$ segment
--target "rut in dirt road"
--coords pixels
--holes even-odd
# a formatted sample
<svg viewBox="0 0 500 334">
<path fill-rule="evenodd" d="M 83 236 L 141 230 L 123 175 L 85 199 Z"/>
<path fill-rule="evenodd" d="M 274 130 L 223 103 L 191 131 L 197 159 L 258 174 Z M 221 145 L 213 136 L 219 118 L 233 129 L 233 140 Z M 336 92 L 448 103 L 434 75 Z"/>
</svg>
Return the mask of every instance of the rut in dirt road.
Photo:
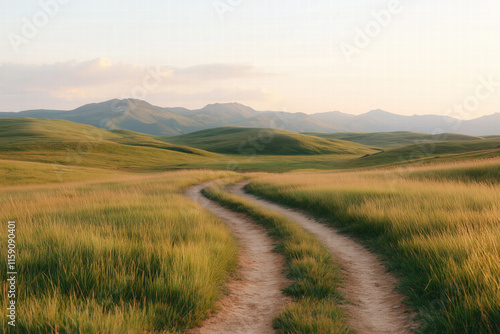
<svg viewBox="0 0 500 334">
<path fill-rule="evenodd" d="M 289 299 L 281 293 L 282 289 L 291 283 L 284 277 L 283 270 L 285 262 L 284 256 L 273 252 L 274 247 L 273 242 L 264 228 L 256 224 L 243 214 L 233 212 L 206 198 L 199 192 L 210 183 L 205 183 L 190 188 L 186 191 L 186 195 L 214 214 L 228 225 L 232 232 L 238 239 L 241 246 L 239 261 L 238 279 L 232 281 L 227 284 L 229 295 L 222 298 L 220 302 L 221 311 L 205 321 L 201 327 L 193 329 L 190 333 L 202 334 L 211 333 L 244 333 L 254 334 L 275 333 L 272 327 L 272 321 L 284 306 L 288 303 Z"/>
<path fill-rule="evenodd" d="M 300 212 L 264 200 L 244 192 L 243 187 L 250 181 L 244 181 L 230 187 L 230 191 L 235 194 L 262 206 L 284 215 L 300 224 L 304 228 L 316 236 L 332 253 L 337 261 L 342 264 L 345 281 L 344 286 L 341 290 L 348 302 L 345 307 L 350 317 L 348 323 L 358 334 L 397 333 L 410 333 L 419 326 L 413 321 L 408 309 L 402 302 L 405 297 L 395 291 L 397 280 L 392 274 L 388 273 L 378 258 L 356 242 L 345 236 L 339 234 L 332 228 L 324 225 Z"/>
</svg>

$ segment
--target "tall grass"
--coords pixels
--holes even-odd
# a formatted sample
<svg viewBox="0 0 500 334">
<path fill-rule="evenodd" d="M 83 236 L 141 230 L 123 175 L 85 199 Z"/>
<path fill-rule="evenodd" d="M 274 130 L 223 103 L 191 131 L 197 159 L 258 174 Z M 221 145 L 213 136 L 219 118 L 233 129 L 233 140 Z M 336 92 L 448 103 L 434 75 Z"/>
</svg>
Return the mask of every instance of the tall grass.
<svg viewBox="0 0 500 334">
<path fill-rule="evenodd" d="M 226 226 L 183 196 L 182 189 L 190 184 L 228 175 L 209 171 L 192 172 L 186 171 L 149 176 L 131 176 L 115 182 L 84 182 L 62 185 L 10 187 L 0 194 L 1 209 L 0 220 L 6 233 L 8 219 L 17 221 L 18 270 L 17 333 L 120 333 L 181 332 L 200 323 L 214 309 L 228 274 L 234 269 L 237 262 L 237 245 Z M 7 284 L 3 284 L 0 317 L 6 320 L 6 294 Z M 7 234 L 2 232 L 0 240 L 2 254 L 6 254 Z M 3 320 L 0 332 L 14 331 Z M 0 267 L 6 268 L 6 256 L 0 256 Z M 2 269 L 0 277 L 4 283 L 6 271 Z"/>
<path fill-rule="evenodd" d="M 407 294 L 420 314 L 423 325 L 421 331 L 425 333 L 500 333 L 500 192 L 495 180 L 485 183 L 474 182 L 468 178 L 466 183 L 451 180 L 460 171 L 470 170 L 475 166 L 465 165 L 461 168 L 454 164 L 448 172 L 442 167 L 435 171 L 423 169 L 415 172 L 432 176 L 418 180 L 411 178 L 386 178 L 386 172 L 342 173 L 315 173 L 269 176 L 262 177 L 248 186 L 250 191 L 272 200 L 303 209 L 324 218 L 333 225 L 361 239 L 387 257 L 392 268 L 403 276 L 401 289 Z M 499 167 L 485 164 L 486 169 Z"/>
<path fill-rule="evenodd" d="M 203 191 L 206 196 L 233 210 L 244 213 L 269 230 L 270 234 L 278 242 L 276 250 L 284 254 L 286 258 L 288 276 L 294 283 L 283 291 L 293 297 L 295 301 L 281 312 L 274 322 L 274 326 L 283 333 L 350 333 L 343 310 L 339 305 L 342 298 L 337 289 L 340 281 L 340 267 L 335 263 L 326 247 L 319 242 L 316 237 L 306 231 L 296 223 L 281 215 L 263 208 L 237 196 L 230 194 L 219 184 L 208 187 Z"/>
</svg>

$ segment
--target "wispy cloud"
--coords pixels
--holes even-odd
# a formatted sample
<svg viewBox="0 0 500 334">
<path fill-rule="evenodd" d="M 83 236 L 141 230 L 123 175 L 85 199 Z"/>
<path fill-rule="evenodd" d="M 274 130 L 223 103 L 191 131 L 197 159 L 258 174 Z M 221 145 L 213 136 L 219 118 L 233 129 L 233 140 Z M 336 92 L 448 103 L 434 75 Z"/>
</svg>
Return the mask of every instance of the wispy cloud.
<svg viewBox="0 0 500 334">
<path fill-rule="evenodd" d="M 0 64 L 0 111 L 15 111 L 33 108 L 70 108 L 80 104 L 114 98 L 132 97 L 153 99 L 163 105 L 185 104 L 187 101 L 200 103 L 218 101 L 259 101 L 269 98 L 272 94 L 255 85 L 248 87 L 248 79 L 261 78 L 272 74 L 260 70 L 251 64 L 206 64 L 183 68 L 162 65 L 148 66 L 122 62 L 113 62 L 108 59 L 100 58 L 84 62 L 69 61 L 50 64 L 26 64 L 6 63 Z"/>
</svg>

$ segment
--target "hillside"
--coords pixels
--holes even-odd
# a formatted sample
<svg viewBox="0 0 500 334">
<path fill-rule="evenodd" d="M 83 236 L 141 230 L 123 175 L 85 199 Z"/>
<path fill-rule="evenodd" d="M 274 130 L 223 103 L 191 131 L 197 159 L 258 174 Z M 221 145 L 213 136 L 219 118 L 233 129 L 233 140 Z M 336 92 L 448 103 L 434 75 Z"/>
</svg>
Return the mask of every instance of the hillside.
<svg viewBox="0 0 500 334">
<path fill-rule="evenodd" d="M 321 133 L 307 132 L 302 134 L 324 138 L 345 140 L 365 145 L 369 145 L 386 149 L 408 146 L 414 144 L 434 142 L 455 141 L 466 141 L 483 140 L 483 138 L 474 136 L 450 133 L 436 135 L 404 131 L 399 131 L 395 132 L 387 132 L 365 133 L 350 132 L 328 133 Z"/>
<path fill-rule="evenodd" d="M 55 120 L 24 118 L 4 119 L 0 122 L 0 159 L 40 162 L 56 164 L 107 168 L 122 168 L 129 169 L 150 167 L 161 168 L 178 164 L 193 163 L 214 160 L 218 155 L 203 150 L 162 142 L 142 134 L 121 130 L 111 131 L 61 120 Z"/>
<path fill-rule="evenodd" d="M 115 99 L 106 102 L 87 104 L 76 109 L 67 111 L 55 110 L 34 110 L 24 111 L 17 113 L 0 113 L 0 117 L 25 117 L 51 119 L 59 119 L 71 121 L 76 123 L 85 124 L 108 129 L 126 129 L 138 132 L 153 134 L 175 135 L 183 133 L 187 131 L 193 131 L 199 127 L 195 120 L 178 113 L 154 106 L 142 100 L 130 99 L 121 100 Z"/>
<path fill-rule="evenodd" d="M 109 101 L 88 104 L 72 110 L 32 110 L 17 112 L 0 112 L 0 118 L 27 117 L 49 119 L 61 119 L 108 129 L 122 129 L 154 135 L 174 136 L 212 128 L 232 126 L 268 128 L 275 128 L 297 132 L 319 132 L 323 133 L 344 132 L 382 132 L 405 131 L 429 133 L 444 132 L 449 132 L 483 136 L 492 135 L 500 135 L 500 113 L 469 120 L 459 120 L 451 117 L 436 115 L 422 115 L 404 116 L 380 110 L 375 110 L 359 115 L 346 114 L 338 111 L 332 112 L 309 114 L 303 112 L 263 111 L 257 111 L 247 106 L 237 103 L 220 103 L 210 104 L 200 109 L 192 110 L 180 107 L 166 108 L 155 106 L 145 101 L 134 99 L 114 99 Z"/>
<path fill-rule="evenodd" d="M 411 115 L 413 116 L 400 115 L 377 109 L 358 115 L 352 115 L 343 113 L 338 111 L 312 114 L 311 116 L 329 124 L 334 125 L 342 132 L 384 132 L 405 131 L 425 133 L 458 133 L 476 136 L 498 135 L 500 131 L 500 114 L 498 113 L 470 120 L 460 120 L 449 116 L 437 115 Z M 313 131 L 316 132 L 332 132 L 330 131 Z"/>
<path fill-rule="evenodd" d="M 452 162 L 495 157 L 500 156 L 500 138 L 479 140 L 467 141 L 453 141 L 437 143 L 411 145 L 403 147 L 392 149 L 365 157 L 358 159 L 353 159 L 344 166 L 348 167 L 362 167 L 377 166 L 394 165 L 405 166 L 411 163 L 446 162 Z"/>
<path fill-rule="evenodd" d="M 271 155 L 303 155 L 326 154 L 355 154 L 362 155 L 376 152 L 375 149 L 360 144 L 339 140 L 318 138 L 278 129 L 246 128 L 236 127 L 225 127 L 213 129 L 204 130 L 188 134 L 172 137 L 165 137 L 162 139 L 170 143 L 194 147 L 213 152 L 229 154 L 243 154 L 250 155 L 254 154 Z"/>
</svg>

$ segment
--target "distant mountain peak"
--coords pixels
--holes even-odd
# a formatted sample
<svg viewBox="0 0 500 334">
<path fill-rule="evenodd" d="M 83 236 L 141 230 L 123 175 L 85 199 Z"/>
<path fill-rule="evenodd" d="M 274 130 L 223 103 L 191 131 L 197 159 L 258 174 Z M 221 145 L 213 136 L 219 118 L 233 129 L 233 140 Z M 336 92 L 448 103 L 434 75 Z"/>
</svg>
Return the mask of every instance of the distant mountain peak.
<svg viewBox="0 0 500 334">
<path fill-rule="evenodd" d="M 142 100 L 130 98 L 124 98 L 95 103 L 87 104 L 73 110 L 29 110 L 16 113 L 0 113 L 0 118 L 13 117 L 25 117 L 59 119 L 101 127 L 111 127 L 158 135 L 176 135 L 200 130 L 225 126 L 262 127 L 273 127 L 298 132 L 321 132 L 325 133 L 342 132 L 382 132 L 405 131 L 428 133 L 452 132 L 479 136 L 500 134 L 500 112 L 470 120 L 459 120 L 449 116 L 435 115 L 421 115 L 405 116 L 385 111 L 381 109 L 375 109 L 363 114 L 355 115 L 334 111 L 313 114 L 265 111 L 257 111 L 238 102 L 220 103 L 209 104 L 200 109 L 194 110 L 179 107 L 175 108 L 161 108 Z"/>
<path fill-rule="evenodd" d="M 383 110 L 381 109 L 375 109 L 370 111 L 366 113 L 364 114 L 366 115 L 397 115 Z"/>
</svg>

